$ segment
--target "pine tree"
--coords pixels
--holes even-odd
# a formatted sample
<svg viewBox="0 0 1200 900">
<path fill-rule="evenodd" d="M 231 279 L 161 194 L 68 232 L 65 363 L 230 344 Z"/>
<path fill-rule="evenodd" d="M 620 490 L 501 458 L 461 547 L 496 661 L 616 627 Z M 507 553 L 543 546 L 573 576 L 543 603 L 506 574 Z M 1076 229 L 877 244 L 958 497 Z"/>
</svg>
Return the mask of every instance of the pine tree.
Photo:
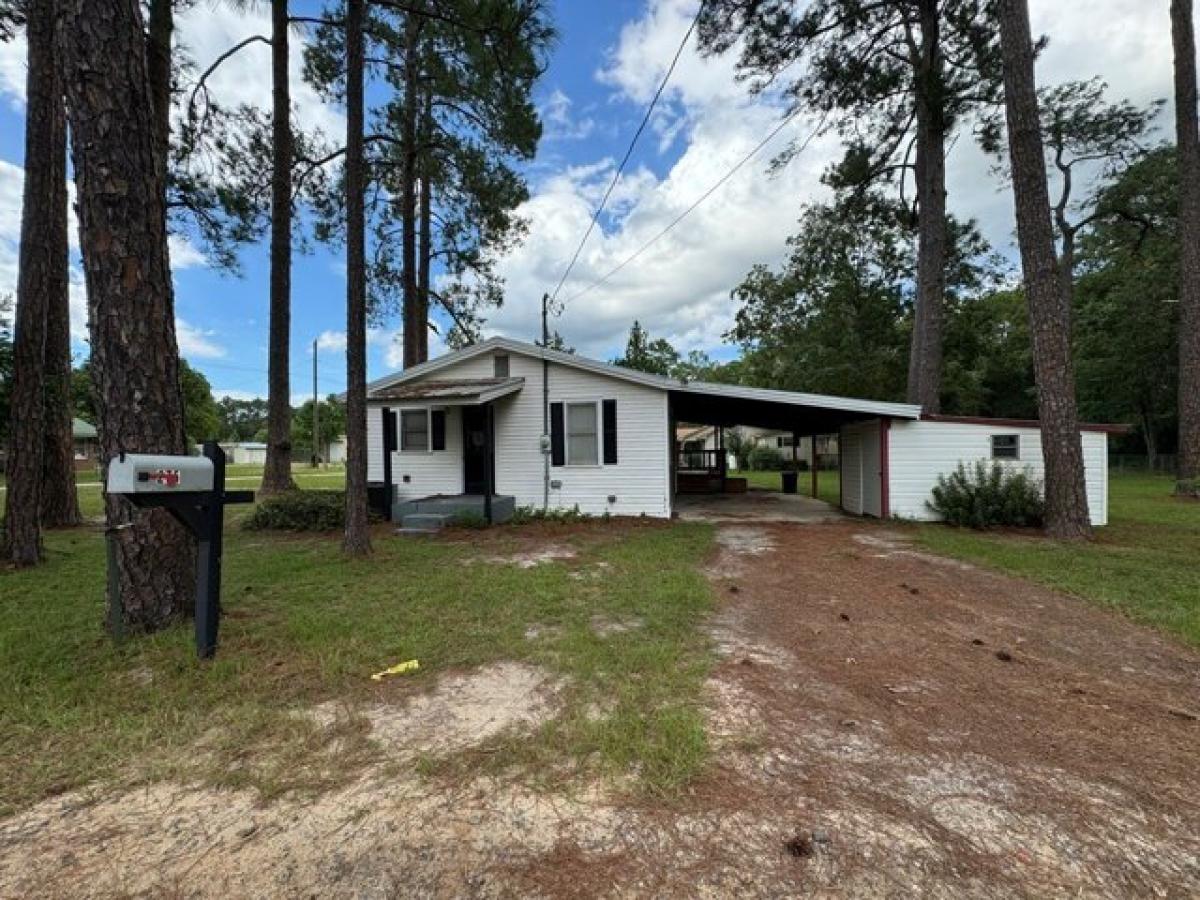
<svg viewBox="0 0 1200 900">
<path fill-rule="evenodd" d="M 1172 0 L 1170 8 L 1174 61 L 1177 155 L 1179 171 L 1179 230 L 1180 252 L 1179 301 L 1179 422 L 1177 488 L 1179 493 L 1200 497 L 1200 133 L 1197 120 L 1197 83 L 1193 7 L 1191 0 Z"/>
<path fill-rule="evenodd" d="M 1058 272 L 1034 71 L 1034 54 L 1026 0 L 999 0 L 999 13 L 1007 129 L 1019 244 L 1029 312 L 1045 472 L 1046 530 L 1051 537 L 1076 540 L 1090 535 L 1081 440 L 1079 429 L 1071 351 L 1070 312 Z"/>
<path fill-rule="evenodd" d="M 945 147 L 957 126 L 978 106 L 995 102 L 999 78 L 994 27 L 987 0 L 898 0 L 886 3 L 857 0 L 815 0 L 804 7 L 789 0 L 712 0 L 704 5 L 699 31 L 702 48 L 719 54 L 740 47 L 739 69 L 757 91 L 774 89 L 779 73 L 797 61 L 807 66 L 784 91 L 795 109 L 808 109 L 822 116 L 824 127 L 838 131 L 848 142 L 844 159 L 826 175 L 832 187 L 857 191 L 881 183 L 894 184 L 902 200 L 913 204 L 918 242 L 915 312 L 908 372 L 907 399 L 934 413 L 941 408 L 944 300 L 947 262 Z M 906 196 L 915 187 L 915 199 Z"/>
<path fill-rule="evenodd" d="M 64 0 L 60 33 L 72 144 L 72 158 L 78 189 L 81 245 L 88 298 L 92 354 L 89 365 L 94 383 L 102 458 L 108 459 L 124 451 L 175 454 L 187 452 L 167 244 L 164 162 L 156 144 L 152 87 L 146 64 L 144 22 L 138 0 L 115 0 L 101 4 L 86 0 Z M 109 596 L 110 604 L 119 601 L 127 629 L 155 631 L 174 621 L 194 600 L 194 552 L 189 534 L 164 510 L 137 511 L 122 497 L 106 496 L 106 518 L 114 533 L 120 598 Z"/>
<path fill-rule="evenodd" d="M 346 510 L 343 549 L 350 556 L 366 556 L 371 552 L 367 505 L 366 343 L 367 303 L 365 245 L 364 79 L 365 75 L 364 40 L 365 0 L 347 0 L 345 24 L 345 83 L 347 128 L 344 178 L 346 227 L 347 294 L 347 433 Z"/>
</svg>

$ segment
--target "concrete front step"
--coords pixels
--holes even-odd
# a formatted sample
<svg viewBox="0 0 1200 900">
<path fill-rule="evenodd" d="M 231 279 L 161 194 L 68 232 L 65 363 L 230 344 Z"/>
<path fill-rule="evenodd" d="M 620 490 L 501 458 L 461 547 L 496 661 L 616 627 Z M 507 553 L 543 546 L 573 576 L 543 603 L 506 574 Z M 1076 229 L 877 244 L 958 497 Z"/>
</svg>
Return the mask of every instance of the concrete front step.
<svg viewBox="0 0 1200 900">
<path fill-rule="evenodd" d="M 484 513 L 484 498 L 480 495 L 435 495 L 430 497 L 398 500 L 394 503 L 392 510 L 392 521 L 406 524 L 409 517 L 431 515 L 452 519 L 457 515 L 469 516 L 473 518 L 481 518 Z M 493 495 L 492 500 L 493 522 L 502 523 L 512 518 L 515 512 L 515 498 L 510 495 Z"/>
<path fill-rule="evenodd" d="M 412 513 L 403 516 L 401 520 L 402 528 L 409 531 L 428 532 L 434 532 L 443 528 L 453 518 L 453 514 L 445 513 Z"/>
</svg>

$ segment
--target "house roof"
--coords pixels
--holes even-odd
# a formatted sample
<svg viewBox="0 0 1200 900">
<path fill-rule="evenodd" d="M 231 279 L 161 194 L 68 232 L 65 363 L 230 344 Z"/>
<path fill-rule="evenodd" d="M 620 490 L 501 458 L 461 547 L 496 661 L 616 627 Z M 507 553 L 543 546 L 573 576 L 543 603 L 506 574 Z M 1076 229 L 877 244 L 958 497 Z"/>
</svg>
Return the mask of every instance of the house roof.
<svg viewBox="0 0 1200 900">
<path fill-rule="evenodd" d="M 1026 419 L 966 416 L 935 414 L 925 414 L 920 417 L 925 421 L 1021 428 L 1040 428 L 1040 420 Z M 1078 425 L 1079 430 L 1101 432 L 1111 434 L 1126 434 L 1132 431 L 1132 426 L 1125 424 L 1082 423 Z"/>
<path fill-rule="evenodd" d="M 401 382 L 375 389 L 369 395 L 371 400 L 424 401 L 434 401 L 449 405 L 471 405 L 488 402 L 519 390 L 524 386 L 524 379 L 519 377 L 505 378 L 444 380 L 429 379 L 412 382 Z"/>
<path fill-rule="evenodd" d="M 72 423 L 72 436 L 76 439 L 91 439 L 97 437 L 97 429 L 91 424 L 79 418 L 73 418 Z"/>
<path fill-rule="evenodd" d="M 748 412 L 754 408 L 761 410 L 768 406 L 805 408 L 830 414 L 854 417 L 882 416 L 917 420 L 921 414 L 920 406 L 907 404 L 702 382 L 689 382 L 630 369 L 504 337 L 493 337 L 474 345 L 442 356 L 368 384 L 368 398 L 379 399 L 382 391 L 426 377 L 448 366 L 497 350 L 515 353 L 669 392 L 696 401 L 689 405 L 701 412 L 707 399 L 722 400 L 732 416 L 735 408 Z M 740 421 L 735 417 L 726 424 L 736 424 Z M 755 424 L 745 419 L 742 424 Z"/>
</svg>

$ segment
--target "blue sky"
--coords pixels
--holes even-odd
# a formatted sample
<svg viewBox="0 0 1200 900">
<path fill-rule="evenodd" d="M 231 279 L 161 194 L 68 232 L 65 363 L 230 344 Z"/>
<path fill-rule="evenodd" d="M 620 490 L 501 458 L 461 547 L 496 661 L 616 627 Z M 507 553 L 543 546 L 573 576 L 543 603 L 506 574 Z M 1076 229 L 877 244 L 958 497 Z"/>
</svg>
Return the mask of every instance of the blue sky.
<svg viewBox="0 0 1200 900">
<path fill-rule="evenodd" d="M 611 207 L 561 294 L 570 301 L 555 327 L 581 352 L 604 359 L 618 353 L 634 317 L 682 350 L 703 349 L 722 359 L 734 352 L 721 339 L 735 312 L 729 293 L 755 262 L 777 263 L 803 203 L 823 197 L 818 175 L 838 151 L 833 136 L 818 140 L 782 173 L 769 177 L 764 171 L 771 152 L 808 133 L 812 123 L 800 119 L 675 230 L 604 285 L 575 299 L 579 292 L 632 254 L 698 197 L 779 122 L 779 107 L 768 98 L 751 98 L 735 80 L 732 59 L 703 59 L 689 46 L 610 203 Z M 490 317 L 487 331 L 527 340 L 537 335 L 539 297 L 556 284 L 695 10 L 695 0 L 561 0 L 554 6 L 559 38 L 537 94 L 546 129 L 535 160 L 526 167 L 532 197 L 521 211 L 531 226 L 526 242 L 499 263 L 508 286 L 505 306 Z M 243 249 L 240 279 L 215 272 L 184 239 L 172 243 L 181 352 L 207 376 L 217 395 L 264 396 L 267 361 L 267 251 L 265 242 Z M 1171 95 L 1166 0 L 1034 0 L 1034 28 L 1049 35 L 1052 43 L 1038 66 L 1042 83 L 1104 75 L 1116 94 L 1142 102 Z M 292 390 L 297 401 L 311 392 L 311 344 L 319 338 L 320 393 L 344 389 L 344 284 L 341 249 L 317 247 L 312 254 L 295 256 L 293 282 Z M 12 290 L 19 230 L 24 76 L 23 46 L 0 46 L 0 291 Z M 1011 254 L 1011 202 L 968 137 L 955 146 L 949 161 L 949 204 L 956 215 L 976 217 L 998 250 Z M 246 16 L 203 4 L 181 18 L 180 37 L 201 67 L 241 38 L 268 28 L 263 13 Z M 214 95 L 227 103 L 269 103 L 268 49 L 260 45 L 243 51 L 212 84 Z M 398 368 L 398 322 L 386 322 L 370 336 L 369 376 L 375 377 Z M 336 135 L 343 126 L 340 111 L 321 104 L 311 90 L 296 85 L 293 95 L 301 121 Z M 77 337 L 85 335 L 82 275 L 75 271 L 74 324 Z M 299 76 L 299 40 L 293 40 L 294 72 Z"/>
</svg>

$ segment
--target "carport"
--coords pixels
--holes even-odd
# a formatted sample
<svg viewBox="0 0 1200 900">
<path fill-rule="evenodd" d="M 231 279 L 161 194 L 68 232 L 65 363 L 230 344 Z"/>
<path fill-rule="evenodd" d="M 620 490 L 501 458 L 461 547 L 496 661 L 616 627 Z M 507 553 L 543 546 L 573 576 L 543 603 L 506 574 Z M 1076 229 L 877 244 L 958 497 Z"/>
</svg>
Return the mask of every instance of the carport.
<svg viewBox="0 0 1200 900">
<path fill-rule="evenodd" d="M 677 425 L 684 423 L 712 426 L 717 429 L 716 450 L 700 481 L 678 447 L 673 446 L 671 456 L 671 481 L 680 514 L 703 507 L 683 494 L 727 494 L 729 483 L 726 462 L 724 430 L 739 425 L 792 434 L 793 457 L 800 438 L 809 437 L 815 442 L 818 435 L 839 434 L 848 425 L 875 420 L 886 423 L 894 419 L 920 420 L 921 408 L 915 405 L 730 385 L 697 382 L 680 384 L 670 390 L 670 432 L 673 443 Z M 875 474 L 881 493 L 887 494 L 887 426 L 879 427 L 878 470 Z M 819 467 L 814 464 L 810 469 L 812 497 L 816 498 Z M 680 491 L 681 477 L 685 479 L 685 491 Z"/>
</svg>

